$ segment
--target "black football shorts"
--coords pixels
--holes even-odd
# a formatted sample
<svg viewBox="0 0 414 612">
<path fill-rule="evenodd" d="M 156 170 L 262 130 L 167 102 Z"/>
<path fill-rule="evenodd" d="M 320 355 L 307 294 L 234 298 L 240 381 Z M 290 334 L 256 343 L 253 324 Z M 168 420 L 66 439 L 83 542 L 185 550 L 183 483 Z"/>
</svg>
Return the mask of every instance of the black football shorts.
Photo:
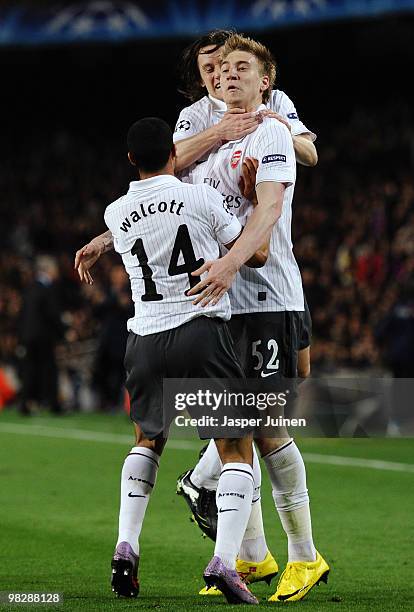
<svg viewBox="0 0 414 612">
<path fill-rule="evenodd" d="M 129 332 L 125 356 L 126 380 L 126 387 L 129 393 L 131 407 L 130 411 L 131 419 L 139 425 L 147 438 L 153 439 L 165 429 L 163 409 L 163 378 L 202 379 L 210 378 L 225 379 L 233 379 L 244 378 L 244 374 L 234 348 L 233 341 L 226 322 L 216 317 L 200 316 L 176 328 L 162 332 L 142 336 Z"/>
<path fill-rule="evenodd" d="M 283 311 L 281 312 L 269 312 L 251 313 L 234 315 L 229 323 L 229 327 L 235 344 L 235 349 L 247 378 L 260 378 L 264 380 L 276 375 L 286 378 L 295 378 L 297 374 L 297 366 L 298 354 L 303 327 L 304 312 Z"/>
</svg>

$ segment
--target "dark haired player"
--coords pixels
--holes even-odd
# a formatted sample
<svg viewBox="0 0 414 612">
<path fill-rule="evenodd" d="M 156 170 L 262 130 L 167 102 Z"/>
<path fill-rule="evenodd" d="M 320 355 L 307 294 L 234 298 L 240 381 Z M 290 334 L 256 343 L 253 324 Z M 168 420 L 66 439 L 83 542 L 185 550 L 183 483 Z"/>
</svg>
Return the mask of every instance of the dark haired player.
<svg viewBox="0 0 414 612">
<path fill-rule="evenodd" d="M 155 118 L 145 118 L 132 125 L 127 138 L 129 160 L 134 165 L 141 180 L 131 182 L 128 192 L 106 208 L 104 219 L 113 237 L 114 248 L 120 254 L 130 279 L 135 315 L 128 322 L 129 334 L 125 357 L 127 374 L 126 385 L 131 399 L 131 418 L 134 422 L 136 442 L 124 462 L 121 478 L 121 494 L 118 539 L 112 561 L 112 589 L 119 595 L 133 597 L 138 594 L 139 537 L 150 495 L 155 485 L 160 457 L 166 441 L 162 405 L 162 378 L 244 378 L 226 323 L 230 316 L 230 304 L 227 296 L 217 304 L 201 310 L 186 293 L 201 278 L 191 275 L 206 259 L 219 257 L 219 244 L 231 249 L 242 230 L 240 222 L 224 208 L 220 194 L 208 185 L 184 185 L 174 175 L 175 153 L 170 127 L 163 121 Z M 220 439 L 216 441 L 223 467 L 218 484 L 218 491 L 221 495 L 215 552 L 204 573 L 206 583 L 219 587 L 230 603 L 258 604 L 235 570 L 236 559 L 251 511 L 254 486 L 252 463 L 252 438 L 248 436 L 240 439 Z M 267 246 L 254 253 L 247 264 L 257 266 L 265 264 Z"/>
</svg>

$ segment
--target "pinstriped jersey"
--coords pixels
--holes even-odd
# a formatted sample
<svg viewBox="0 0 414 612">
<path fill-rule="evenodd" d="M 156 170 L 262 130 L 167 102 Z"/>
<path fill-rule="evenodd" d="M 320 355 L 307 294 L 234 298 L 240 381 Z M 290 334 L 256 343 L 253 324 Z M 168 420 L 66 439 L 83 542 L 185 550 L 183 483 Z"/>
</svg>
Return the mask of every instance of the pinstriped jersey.
<svg viewBox="0 0 414 612">
<path fill-rule="evenodd" d="M 241 233 L 241 225 L 237 218 L 224 208 L 220 194 L 209 185 L 186 185 L 171 175 L 162 175 L 139 181 L 131 182 L 128 192 L 106 208 L 104 219 L 114 238 L 114 248 L 121 256 L 130 280 L 136 315 L 128 321 L 128 330 L 140 335 L 146 335 L 174 328 L 198 316 L 204 315 L 228 320 L 230 316 L 230 305 L 228 295 L 215 306 L 209 306 L 203 309 L 192 304 L 194 298 L 186 295 L 186 291 L 201 279 L 191 276 L 191 272 L 201 266 L 205 261 L 219 257 L 219 244 L 229 244 Z"/>
<path fill-rule="evenodd" d="M 211 96 L 206 96 L 193 104 L 183 109 L 180 114 L 175 128 L 174 137 L 174 142 L 178 142 L 181 140 L 199 133 L 210 127 L 219 123 L 227 110 L 226 103 Z M 309 133 L 312 137 L 312 141 L 316 140 L 316 135 L 307 128 L 303 122 L 299 119 L 295 106 L 290 98 L 282 90 L 273 90 L 266 107 L 276 112 L 289 122 L 291 126 L 291 134 L 295 136 L 300 134 Z"/>
<path fill-rule="evenodd" d="M 291 135 L 285 125 L 277 121 L 266 118 L 253 133 L 239 140 L 226 143 L 209 155 L 208 159 L 192 166 L 184 180 L 194 184 L 203 183 L 212 186 L 221 193 L 225 204 L 240 220 L 244 226 L 253 210 L 251 202 L 241 195 L 238 185 L 241 174 L 243 158 L 250 157 L 257 159 L 259 164 L 257 170 L 256 185 L 265 180 L 286 183 L 281 216 L 273 228 L 270 244 L 269 256 L 266 264 L 261 268 L 254 269 L 243 266 L 238 274 L 229 292 L 233 314 L 268 311 L 304 311 L 304 303 L 302 285 L 300 272 L 292 250 L 291 231 L 292 203 L 296 173 L 296 162 Z"/>
</svg>

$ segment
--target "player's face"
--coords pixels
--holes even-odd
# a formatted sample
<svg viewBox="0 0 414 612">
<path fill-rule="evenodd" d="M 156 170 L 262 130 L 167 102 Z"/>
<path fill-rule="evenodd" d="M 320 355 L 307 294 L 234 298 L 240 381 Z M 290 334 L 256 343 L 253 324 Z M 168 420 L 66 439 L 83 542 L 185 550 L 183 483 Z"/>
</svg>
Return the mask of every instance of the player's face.
<svg viewBox="0 0 414 612">
<path fill-rule="evenodd" d="M 215 48 L 214 44 L 206 47 L 201 48 L 197 61 L 202 84 L 206 87 L 208 94 L 221 100 L 223 99 L 222 97 L 220 85 L 220 71 L 222 47 L 211 52 Z"/>
<path fill-rule="evenodd" d="M 221 66 L 220 84 L 223 98 L 229 108 L 234 108 L 238 107 L 243 108 L 247 111 L 254 110 L 262 103 L 262 94 L 269 86 L 269 76 L 261 76 L 261 67 L 256 57 L 251 53 L 244 51 L 233 51 L 226 57 Z"/>
</svg>

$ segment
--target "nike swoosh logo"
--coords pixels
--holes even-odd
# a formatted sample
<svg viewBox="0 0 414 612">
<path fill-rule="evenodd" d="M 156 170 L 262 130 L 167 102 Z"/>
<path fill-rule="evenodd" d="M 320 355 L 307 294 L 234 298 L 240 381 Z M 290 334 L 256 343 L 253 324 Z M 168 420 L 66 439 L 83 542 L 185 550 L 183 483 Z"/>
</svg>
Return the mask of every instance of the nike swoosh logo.
<svg viewBox="0 0 414 612">
<path fill-rule="evenodd" d="M 266 373 L 262 371 L 261 373 L 261 377 L 267 377 L 273 375 L 278 373 L 276 372 L 268 372 Z"/>
<path fill-rule="evenodd" d="M 283 601 L 284 601 L 300 593 L 309 587 L 309 585 L 305 585 L 305 586 L 298 590 L 292 593 L 285 595 L 279 595 L 279 599 Z"/>
<path fill-rule="evenodd" d="M 221 513 L 232 511 L 238 511 L 238 509 L 219 509 L 218 512 Z"/>
<path fill-rule="evenodd" d="M 142 495 L 135 495 L 130 492 L 128 493 L 128 497 L 132 497 L 130 498 L 137 497 L 143 498 L 146 496 Z"/>
</svg>

